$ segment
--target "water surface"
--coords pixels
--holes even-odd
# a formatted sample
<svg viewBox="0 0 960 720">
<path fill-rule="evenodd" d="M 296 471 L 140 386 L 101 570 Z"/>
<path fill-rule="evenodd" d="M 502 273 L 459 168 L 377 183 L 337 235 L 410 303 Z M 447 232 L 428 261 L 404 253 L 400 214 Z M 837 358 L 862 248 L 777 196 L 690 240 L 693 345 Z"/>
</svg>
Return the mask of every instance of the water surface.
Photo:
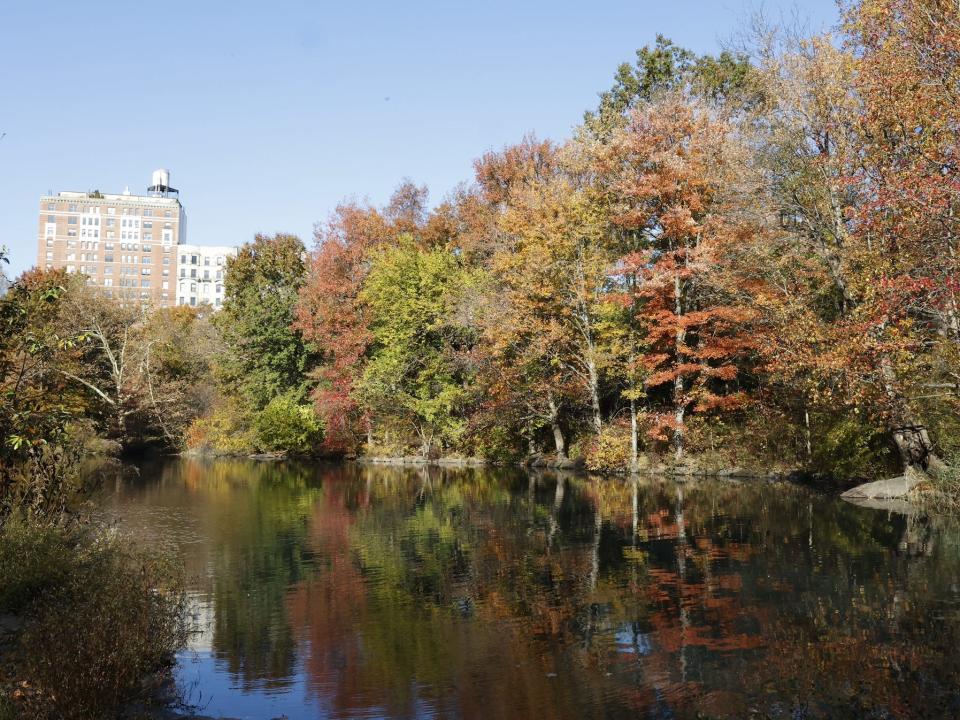
<svg viewBox="0 0 960 720">
<path fill-rule="evenodd" d="M 413 469 L 178 460 L 139 468 L 139 476 L 118 480 L 106 493 L 103 506 L 121 528 L 149 546 L 168 546 L 185 561 L 200 631 L 180 658 L 176 676 L 186 695 L 209 715 L 242 718 L 557 718 L 960 718 L 960 536 L 953 522 L 865 509 L 788 484 L 768 482 L 613 480 L 514 471 Z"/>
</svg>

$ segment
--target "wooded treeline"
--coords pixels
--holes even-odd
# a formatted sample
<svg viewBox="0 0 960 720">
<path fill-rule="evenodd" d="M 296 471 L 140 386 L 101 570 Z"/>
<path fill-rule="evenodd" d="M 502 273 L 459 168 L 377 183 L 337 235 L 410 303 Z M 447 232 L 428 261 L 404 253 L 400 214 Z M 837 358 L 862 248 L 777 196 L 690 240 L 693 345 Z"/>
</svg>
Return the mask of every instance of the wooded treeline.
<svg viewBox="0 0 960 720">
<path fill-rule="evenodd" d="M 82 360 L 95 355 L 99 381 L 61 366 L 45 381 L 99 408 L 104 425 L 122 437 L 131 421 L 170 444 L 230 451 L 272 450 L 476 456 L 507 461 L 542 454 L 583 458 L 593 470 L 630 470 L 649 452 L 678 461 L 695 454 L 729 466 L 793 467 L 843 477 L 864 476 L 900 465 L 936 470 L 960 449 L 960 323 L 958 312 L 957 238 L 960 23 L 954 4 L 945 0 L 864 0 L 847 6 L 836 34 L 806 37 L 780 29 L 757 29 L 748 51 L 700 57 L 660 37 L 617 70 L 613 86 L 563 144 L 530 137 L 475 161 L 475 176 L 433 207 L 424 187 L 405 181 L 384 207 L 346 201 L 317 229 L 312 252 L 292 236 L 259 237 L 228 264 L 225 308 L 211 317 L 181 307 L 120 323 L 108 343 L 88 321 L 55 337 Z M 9 298 L 35 285 L 57 295 L 39 303 L 67 304 L 69 279 L 35 272 L 17 282 Z M 116 368 L 116 338 L 141 338 L 129 372 Z"/>
<path fill-rule="evenodd" d="M 956 451 L 958 398 L 957 238 L 958 18 L 954 4 L 929 0 L 865 0 L 848 7 L 835 36 L 799 37 L 780 31 L 757 33 L 753 53 L 698 57 L 661 38 L 617 71 L 616 82 L 562 145 L 530 138 L 477 160 L 475 179 L 431 210 L 424 189 L 407 182 L 385 208 L 346 203 L 319 230 L 296 311 L 296 327 L 321 356 L 313 396 L 331 450 L 448 451 L 512 458 L 529 452 L 582 453 L 597 468 L 629 467 L 643 450 L 745 455 L 853 476 L 890 461 L 927 468 Z"/>
</svg>

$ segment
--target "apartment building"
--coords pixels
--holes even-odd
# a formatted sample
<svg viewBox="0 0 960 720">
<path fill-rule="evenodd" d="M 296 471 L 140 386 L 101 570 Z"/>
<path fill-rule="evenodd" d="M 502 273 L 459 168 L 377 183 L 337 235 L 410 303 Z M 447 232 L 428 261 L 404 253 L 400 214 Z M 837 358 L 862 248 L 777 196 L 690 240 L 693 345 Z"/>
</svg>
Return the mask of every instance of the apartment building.
<svg viewBox="0 0 960 720">
<path fill-rule="evenodd" d="M 217 309 L 222 306 L 224 295 L 224 278 L 227 259 L 236 255 L 237 248 L 229 246 L 204 246 L 183 244 L 176 248 L 177 254 L 177 289 L 176 304 L 194 306 L 206 303 Z"/>
<path fill-rule="evenodd" d="M 127 190 L 120 194 L 106 194 L 99 192 L 58 192 L 41 198 L 38 240 L 38 267 L 65 268 L 67 272 L 85 274 L 88 285 L 100 288 L 105 296 L 125 302 L 136 302 L 161 307 L 208 304 L 216 309 L 222 305 L 226 259 L 236 254 L 236 247 L 186 245 L 186 214 L 177 190 L 170 186 L 170 172 L 162 169 L 154 171 L 151 184 L 144 195 L 134 195 Z"/>
</svg>

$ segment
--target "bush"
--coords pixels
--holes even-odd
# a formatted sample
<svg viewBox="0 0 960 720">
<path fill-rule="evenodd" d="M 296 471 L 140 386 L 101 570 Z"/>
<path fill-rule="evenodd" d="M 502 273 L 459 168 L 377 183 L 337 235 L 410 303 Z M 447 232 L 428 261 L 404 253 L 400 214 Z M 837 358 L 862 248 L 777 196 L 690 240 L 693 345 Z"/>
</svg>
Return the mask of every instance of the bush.
<svg viewBox="0 0 960 720">
<path fill-rule="evenodd" d="M 813 439 L 811 464 L 814 471 L 837 479 L 864 478 L 883 472 L 889 449 L 886 445 L 884 433 L 864 422 L 859 416 L 851 414 L 836 418 L 830 417 L 816 418 L 812 434 Z"/>
<path fill-rule="evenodd" d="M 186 432 L 185 442 L 188 449 L 224 455 L 245 455 L 255 451 L 256 447 L 255 433 L 247 427 L 235 409 L 227 407 L 219 409 L 209 417 L 194 420 Z"/>
<path fill-rule="evenodd" d="M 118 537 L 86 529 L 31 525 L 14 519 L 0 529 L 0 615 L 14 614 L 22 625 L 3 665 L 6 675 L 0 677 L 0 713 L 20 718 L 85 718 L 114 717 L 123 706 L 144 692 L 143 679 L 172 665 L 174 653 L 186 643 L 185 594 L 178 574 L 166 559 L 141 555 L 122 549 Z"/>
<path fill-rule="evenodd" d="M 264 451 L 286 451 L 296 453 L 308 453 L 314 450 L 323 440 L 323 428 L 311 405 L 300 404 L 290 395 L 282 395 L 274 398 L 257 416 L 254 423 L 258 446 Z"/>
<path fill-rule="evenodd" d="M 588 447 L 585 456 L 586 467 L 592 472 L 605 473 L 625 472 L 630 470 L 631 460 L 631 439 L 629 426 L 618 424 L 603 426 L 600 436 Z"/>
</svg>

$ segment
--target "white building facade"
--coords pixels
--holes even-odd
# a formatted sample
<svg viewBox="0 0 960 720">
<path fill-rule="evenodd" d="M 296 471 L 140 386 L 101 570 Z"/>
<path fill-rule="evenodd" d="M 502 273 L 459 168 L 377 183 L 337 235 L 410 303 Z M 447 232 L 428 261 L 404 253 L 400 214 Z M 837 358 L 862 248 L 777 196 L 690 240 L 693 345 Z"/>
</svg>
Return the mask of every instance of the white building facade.
<svg viewBox="0 0 960 720">
<path fill-rule="evenodd" d="M 227 259 L 236 256 L 238 248 L 230 246 L 206 246 L 187 244 L 177 246 L 177 291 L 176 304 L 196 306 L 206 304 L 217 310 L 223 303 Z"/>
</svg>

